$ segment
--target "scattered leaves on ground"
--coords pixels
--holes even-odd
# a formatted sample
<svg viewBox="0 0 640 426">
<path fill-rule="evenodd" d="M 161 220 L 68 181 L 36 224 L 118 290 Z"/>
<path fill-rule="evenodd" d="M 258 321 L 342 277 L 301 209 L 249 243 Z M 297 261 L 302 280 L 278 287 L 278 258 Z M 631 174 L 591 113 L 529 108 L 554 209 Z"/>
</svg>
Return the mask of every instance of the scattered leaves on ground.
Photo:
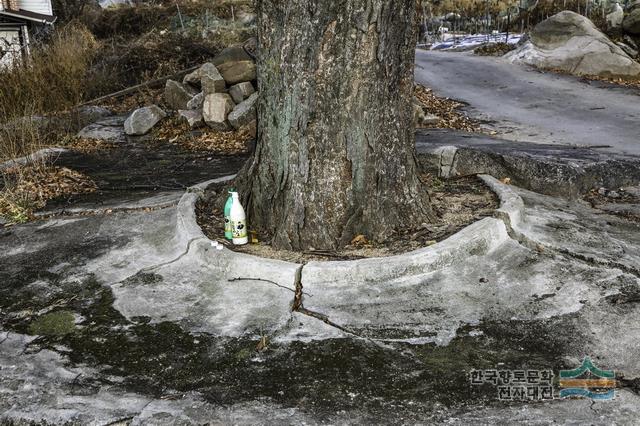
<svg viewBox="0 0 640 426">
<path fill-rule="evenodd" d="M 61 196 L 94 192 L 97 188 L 96 184 L 88 177 L 76 171 L 63 167 L 48 167 L 41 165 L 31 165 L 22 167 L 16 167 L 3 171 L 4 187 L 0 193 L 0 215 L 12 222 L 20 223 L 25 222 L 32 218 L 34 210 L 44 207 L 47 201 Z"/>
<path fill-rule="evenodd" d="M 253 138 L 247 130 L 232 131 L 222 132 L 213 130 L 207 127 L 192 130 L 186 123 L 181 122 L 176 118 L 172 118 L 163 121 L 154 134 L 155 138 L 169 141 L 167 142 L 178 144 L 187 149 L 197 151 L 206 151 L 218 154 L 231 155 L 246 153 L 249 147 L 249 143 Z"/>
<path fill-rule="evenodd" d="M 619 188 L 614 190 L 602 188 L 594 188 L 584 195 L 583 199 L 587 202 L 594 208 L 606 211 L 609 214 L 625 218 L 625 219 L 640 223 L 640 196 L 635 192 L 630 192 L 623 188 Z"/>
<path fill-rule="evenodd" d="M 448 98 L 444 98 L 436 96 L 431 89 L 421 85 L 416 85 L 414 94 L 422 106 L 426 113 L 438 116 L 440 119 L 437 123 L 425 125 L 428 128 L 444 128 L 468 131 L 469 132 L 479 132 L 483 130 L 478 123 L 458 110 L 465 105 Z"/>
<path fill-rule="evenodd" d="M 105 140 L 94 139 L 75 137 L 68 142 L 64 145 L 65 148 L 84 153 L 90 153 L 102 150 L 112 149 L 115 148 L 115 144 Z"/>
</svg>

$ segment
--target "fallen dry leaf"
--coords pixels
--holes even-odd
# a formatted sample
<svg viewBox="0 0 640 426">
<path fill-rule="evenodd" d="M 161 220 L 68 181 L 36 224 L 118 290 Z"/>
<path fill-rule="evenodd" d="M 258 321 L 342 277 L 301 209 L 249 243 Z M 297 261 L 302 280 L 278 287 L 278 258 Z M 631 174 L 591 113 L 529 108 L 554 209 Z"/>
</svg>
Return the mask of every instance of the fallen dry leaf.
<svg viewBox="0 0 640 426">
<path fill-rule="evenodd" d="M 363 246 L 369 243 L 368 242 L 367 238 L 364 235 L 360 234 L 353 238 L 351 242 L 351 245 L 356 246 Z"/>
</svg>

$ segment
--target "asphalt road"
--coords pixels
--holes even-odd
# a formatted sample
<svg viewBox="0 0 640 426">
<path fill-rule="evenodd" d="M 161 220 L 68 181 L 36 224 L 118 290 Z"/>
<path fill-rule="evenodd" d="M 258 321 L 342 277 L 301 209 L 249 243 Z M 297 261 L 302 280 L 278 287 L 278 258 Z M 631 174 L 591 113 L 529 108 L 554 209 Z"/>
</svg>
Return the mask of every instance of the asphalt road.
<svg viewBox="0 0 640 426">
<path fill-rule="evenodd" d="M 433 89 L 436 94 L 463 101 L 468 104 L 466 110 L 471 116 L 488 121 L 503 138 L 524 142 L 565 144 L 584 146 L 597 146 L 606 151 L 640 156 L 640 90 L 617 86 L 606 83 L 585 81 L 574 77 L 539 71 L 529 67 L 513 65 L 499 58 L 476 56 L 470 53 L 454 52 L 434 52 L 418 50 L 416 54 L 416 81 Z"/>
</svg>

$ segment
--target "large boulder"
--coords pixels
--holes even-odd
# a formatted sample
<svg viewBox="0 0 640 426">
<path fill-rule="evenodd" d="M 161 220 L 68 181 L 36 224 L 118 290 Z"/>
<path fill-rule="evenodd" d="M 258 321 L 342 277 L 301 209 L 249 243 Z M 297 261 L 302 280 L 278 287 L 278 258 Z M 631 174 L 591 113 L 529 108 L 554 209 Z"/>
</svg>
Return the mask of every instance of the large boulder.
<svg viewBox="0 0 640 426">
<path fill-rule="evenodd" d="M 236 106 L 233 110 L 228 116 L 228 120 L 232 127 L 236 129 L 239 129 L 248 124 L 256 120 L 256 103 L 258 99 L 258 93 L 254 93 L 247 99 Z"/>
<path fill-rule="evenodd" d="M 223 131 L 230 130 L 230 126 L 227 120 L 229 113 L 233 111 L 235 105 L 232 99 L 228 94 L 220 93 L 214 93 L 206 96 L 203 105 L 203 117 L 206 124 L 210 127 L 215 130 Z"/>
<path fill-rule="evenodd" d="M 590 75 L 628 77 L 634 77 L 640 75 L 640 63 L 633 60 L 619 47 L 598 30 L 590 20 L 578 14 L 568 11 L 563 11 L 538 24 L 531 33 L 530 40 L 504 57 L 511 62 L 527 64 L 546 69 L 557 69 L 577 75 Z"/>
<path fill-rule="evenodd" d="M 155 105 L 151 105 L 151 106 L 140 108 L 134 111 L 126 120 L 124 124 L 125 133 L 128 135 L 145 135 L 150 129 L 167 115 L 162 109 Z"/>
<path fill-rule="evenodd" d="M 192 98 L 196 95 L 196 91 L 187 85 L 184 85 L 178 82 L 168 79 L 165 85 L 164 97 L 166 102 L 172 109 L 176 110 L 187 109 L 187 105 Z"/>
<path fill-rule="evenodd" d="M 640 8 L 636 8 L 629 12 L 625 17 L 622 24 L 623 29 L 625 33 L 635 35 L 640 35 Z"/>
<path fill-rule="evenodd" d="M 242 45 L 234 45 L 223 50 L 219 55 L 214 58 L 213 63 L 221 73 L 227 83 L 231 85 L 247 81 L 251 81 L 256 79 L 256 65 L 252 57 L 250 56 Z"/>
<path fill-rule="evenodd" d="M 640 8 L 640 0 L 631 0 L 626 6 L 627 13 L 632 11 Z"/>
</svg>

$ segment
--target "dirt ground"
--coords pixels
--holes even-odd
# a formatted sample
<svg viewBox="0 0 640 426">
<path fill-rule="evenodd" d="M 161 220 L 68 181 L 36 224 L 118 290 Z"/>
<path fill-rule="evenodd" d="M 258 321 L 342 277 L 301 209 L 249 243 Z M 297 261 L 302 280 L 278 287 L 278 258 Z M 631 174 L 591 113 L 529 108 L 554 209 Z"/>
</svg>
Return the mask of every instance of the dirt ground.
<svg viewBox="0 0 640 426">
<path fill-rule="evenodd" d="M 242 246 L 235 246 L 229 241 L 224 239 L 224 224 L 222 206 L 217 205 L 221 193 L 231 187 L 231 183 L 210 187 L 202 200 L 196 206 L 198 222 L 207 236 L 235 251 L 265 257 L 295 262 L 345 260 L 390 256 L 411 251 L 434 244 L 448 237 L 468 225 L 487 216 L 491 216 L 498 206 L 498 198 L 476 175 L 444 180 L 423 174 L 423 180 L 430 190 L 432 205 L 439 219 L 438 223 L 423 223 L 418 227 L 401 234 L 395 233 L 386 241 L 379 243 L 370 242 L 364 235 L 355 236 L 350 245 L 346 246 L 341 250 L 331 251 L 318 251 L 297 252 L 273 249 L 270 244 L 270 236 L 264 233 L 257 232 L 258 242 Z"/>
</svg>

